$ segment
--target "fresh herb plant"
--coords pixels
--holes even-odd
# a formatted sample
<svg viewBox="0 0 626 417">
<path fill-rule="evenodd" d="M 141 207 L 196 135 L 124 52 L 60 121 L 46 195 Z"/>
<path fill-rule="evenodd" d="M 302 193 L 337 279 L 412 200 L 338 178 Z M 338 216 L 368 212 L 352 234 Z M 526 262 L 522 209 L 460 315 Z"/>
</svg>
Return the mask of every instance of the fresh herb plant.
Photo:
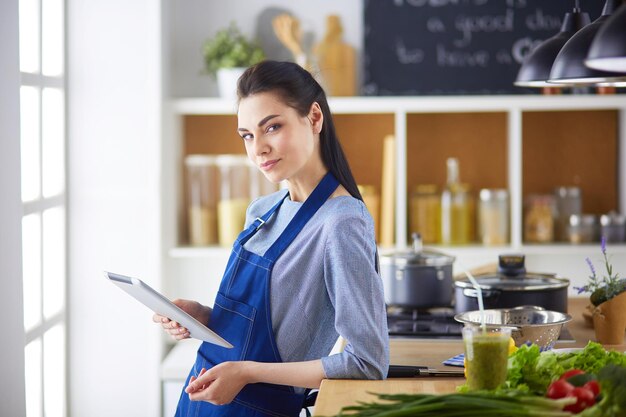
<svg viewBox="0 0 626 417">
<path fill-rule="evenodd" d="M 606 239 L 603 235 L 601 243 L 601 249 L 603 257 L 603 262 L 606 270 L 606 274 L 599 278 L 593 263 L 589 258 L 585 258 L 591 272 L 588 283 L 582 287 L 574 287 L 580 294 L 584 292 L 590 293 L 590 300 L 593 305 L 597 306 L 602 303 L 609 300 L 623 292 L 626 291 L 626 280 L 619 278 L 619 274 L 613 271 L 613 267 L 610 261 L 610 256 L 607 254 Z"/>
<path fill-rule="evenodd" d="M 205 67 L 206 72 L 215 77 L 218 70 L 222 68 L 247 67 L 255 64 L 265 59 L 265 55 L 258 43 L 247 39 L 239 30 L 234 21 L 229 27 L 218 31 L 214 37 L 206 40 L 203 47 L 203 51 Z"/>
</svg>

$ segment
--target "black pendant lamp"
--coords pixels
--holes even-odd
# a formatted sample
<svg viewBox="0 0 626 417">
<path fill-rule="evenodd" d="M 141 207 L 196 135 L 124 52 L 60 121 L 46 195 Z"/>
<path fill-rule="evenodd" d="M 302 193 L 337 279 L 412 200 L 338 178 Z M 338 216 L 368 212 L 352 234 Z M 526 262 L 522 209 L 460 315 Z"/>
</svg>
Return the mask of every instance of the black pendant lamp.
<svg viewBox="0 0 626 417">
<path fill-rule="evenodd" d="M 529 54 L 525 58 L 516 78 L 514 85 L 522 87 L 554 87 L 559 85 L 546 82 L 549 78 L 552 66 L 555 58 L 567 40 L 579 30 L 590 22 L 590 16 L 586 13 L 582 13 L 576 0 L 576 5 L 571 13 L 566 13 L 559 33 L 541 43 Z"/>
<path fill-rule="evenodd" d="M 573 35 L 564 45 L 556 57 L 550 74 L 549 83 L 573 85 L 585 85 L 601 83 L 607 85 L 610 83 L 624 81 L 624 74 L 602 71 L 588 67 L 585 63 L 592 42 L 601 28 L 610 17 L 613 12 L 620 6 L 622 0 L 606 0 L 601 16 L 593 22 L 585 26 Z"/>
<path fill-rule="evenodd" d="M 599 31 L 591 45 L 587 59 L 585 62 L 587 66 L 599 70 L 612 71 L 626 73 L 626 3 L 621 5 L 613 15 L 606 21 L 604 26 Z"/>
</svg>

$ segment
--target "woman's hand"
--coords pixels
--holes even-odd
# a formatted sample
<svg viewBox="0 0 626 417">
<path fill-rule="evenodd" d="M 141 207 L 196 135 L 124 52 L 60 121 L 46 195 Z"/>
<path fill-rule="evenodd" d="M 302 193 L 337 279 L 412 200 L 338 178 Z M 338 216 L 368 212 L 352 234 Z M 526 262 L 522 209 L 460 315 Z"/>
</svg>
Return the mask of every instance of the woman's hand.
<svg viewBox="0 0 626 417">
<path fill-rule="evenodd" d="M 197 378 L 192 376 L 189 384 L 185 389 L 191 401 L 205 401 L 217 405 L 222 405 L 230 403 L 246 384 L 250 383 L 250 377 L 248 369 L 251 362 L 242 361 L 240 362 L 224 362 L 215 366 L 208 370 L 203 368 Z"/>
<path fill-rule="evenodd" d="M 176 305 L 200 322 L 207 325 L 210 317 L 211 309 L 195 301 L 179 299 L 171 301 Z M 153 314 L 153 322 L 160 323 L 163 328 L 170 336 L 176 340 L 182 340 L 190 337 L 189 331 L 178 323 L 169 319 L 170 318 L 157 314 Z"/>
</svg>

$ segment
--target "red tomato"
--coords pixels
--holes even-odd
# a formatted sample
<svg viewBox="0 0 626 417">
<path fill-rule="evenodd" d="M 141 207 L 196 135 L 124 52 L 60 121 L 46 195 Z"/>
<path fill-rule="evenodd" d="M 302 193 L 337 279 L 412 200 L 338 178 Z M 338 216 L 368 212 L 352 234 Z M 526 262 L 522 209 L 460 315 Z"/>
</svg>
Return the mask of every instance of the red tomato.
<svg viewBox="0 0 626 417">
<path fill-rule="evenodd" d="M 565 411 L 569 411 L 576 414 L 589 407 L 595 404 L 595 396 L 593 392 L 589 389 L 582 387 L 577 387 L 572 390 L 570 396 L 577 398 L 577 403 L 569 405 L 563 408 Z"/>
<path fill-rule="evenodd" d="M 547 391 L 546 396 L 551 399 L 556 399 L 563 398 L 570 395 L 573 391 L 575 387 L 564 379 L 560 379 L 553 382 L 549 386 Z"/>
<path fill-rule="evenodd" d="M 584 371 L 577 369 L 572 369 L 563 373 L 559 379 L 566 380 L 576 375 L 582 374 L 586 373 Z"/>
<path fill-rule="evenodd" d="M 593 392 L 595 398 L 599 395 L 600 391 L 600 386 L 597 380 L 592 380 L 590 381 L 589 381 L 583 385 L 583 388 L 586 388 Z"/>
</svg>

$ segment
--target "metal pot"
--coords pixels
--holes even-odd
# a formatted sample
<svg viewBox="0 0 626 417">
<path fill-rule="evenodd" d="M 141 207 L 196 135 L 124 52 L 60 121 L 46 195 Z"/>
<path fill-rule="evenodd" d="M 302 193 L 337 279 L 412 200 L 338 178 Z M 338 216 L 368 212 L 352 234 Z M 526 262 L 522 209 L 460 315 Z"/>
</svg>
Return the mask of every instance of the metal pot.
<svg viewBox="0 0 626 417">
<path fill-rule="evenodd" d="M 474 277 L 481 289 L 485 309 L 513 308 L 518 306 L 529 305 L 542 307 L 547 310 L 567 313 L 567 289 L 569 285 L 569 280 L 559 277 L 554 274 L 547 274 L 527 273 L 524 264 L 524 255 L 500 255 L 499 260 L 499 265 L 497 274 L 485 274 Z M 478 297 L 476 287 L 467 279 L 455 281 L 455 312 L 460 313 L 468 311 L 478 310 Z"/>
<path fill-rule="evenodd" d="M 453 284 L 452 266 L 455 258 L 440 252 L 423 249 L 419 235 L 414 234 L 413 246 L 411 250 L 404 252 L 394 252 L 381 254 L 381 274 L 383 282 L 386 305 L 393 306 L 418 309 L 436 307 L 448 307 L 452 306 Z"/>
</svg>

